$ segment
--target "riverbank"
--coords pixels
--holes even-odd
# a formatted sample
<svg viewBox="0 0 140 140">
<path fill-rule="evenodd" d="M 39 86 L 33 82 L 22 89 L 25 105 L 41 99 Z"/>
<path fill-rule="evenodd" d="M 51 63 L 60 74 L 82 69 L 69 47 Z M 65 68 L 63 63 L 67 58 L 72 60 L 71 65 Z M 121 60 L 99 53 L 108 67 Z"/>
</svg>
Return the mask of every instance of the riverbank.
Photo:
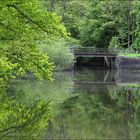
<svg viewBox="0 0 140 140">
<path fill-rule="evenodd" d="M 126 56 L 124 55 L 120 56 L 122 55 L 118 55 L 116 58 L 116 61 L 115 61 L 117 69 L 122 70 L 120 69 L 134 70 L 140 70 L 140 58 L 136 57 L 132 57 L 132 55 L 128 56 L 127 54 Z"/>
<path fill-rule="evenodd" d="M 140 60 L 140 53 L 119 53 L 118 56 L 122 57 L 135 58 L 139 58 Z"/>
</svg>

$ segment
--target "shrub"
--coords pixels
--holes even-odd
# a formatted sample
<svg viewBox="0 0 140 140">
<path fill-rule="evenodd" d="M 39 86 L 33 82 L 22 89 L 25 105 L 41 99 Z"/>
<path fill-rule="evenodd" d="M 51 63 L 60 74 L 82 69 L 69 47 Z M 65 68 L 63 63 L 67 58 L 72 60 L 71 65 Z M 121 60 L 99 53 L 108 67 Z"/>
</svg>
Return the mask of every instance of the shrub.
<svg viewBox="0 0 140 140">
<path fill-rule="evenodd" d="M 48 57 L 49 55 L 49 60 L 52 62 L 54 62 L 55 68 L 56 71 L 65 70 L 71 67 L 73 63 L 74 59 L 74 57 L 71 51 L 70 52 L 69 42 L 65 41 L 67 40 L 61 39 L 57 41 L 55 41 L 52 43 L 42 43 L 40 44 L 40 48 L 43 52 L 47 53 Z"/>
</svg>

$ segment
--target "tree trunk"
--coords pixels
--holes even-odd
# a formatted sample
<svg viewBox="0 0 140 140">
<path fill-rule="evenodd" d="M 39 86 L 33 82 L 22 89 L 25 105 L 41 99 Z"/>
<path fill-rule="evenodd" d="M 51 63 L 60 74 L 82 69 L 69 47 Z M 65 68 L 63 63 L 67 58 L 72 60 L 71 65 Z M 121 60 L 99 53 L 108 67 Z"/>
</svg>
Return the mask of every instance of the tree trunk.
<svg viewBox="0 0 140 140">
<path fill-rule="evenodd" d="M 127 42 L 128 46 L 129 50 L 130 49 L 132 42 L 132 37 L 133 25 L 132 27 L 133 23 L 133 18 L 131 12 L 132 8 L 132 4 L 133 0 L 128 0 L 128 33 L 127 40 L 128 44 Z"/>
<path fill-rule="evenodd" d="M 66 0 L 61 0 L 62 4 L 61 2 L 62 7 L 61 11 L 62 10 L 61 16 L 62 14 L 62 21 L 64 22 L 65 11 L 66 7 Z"/>
<path fill-rule="evenodd" d="M 55 10 L 55 6 L 56 0 L 50 0 L 50 8 L 51 12 L 54 12 Z"/>
</svg>

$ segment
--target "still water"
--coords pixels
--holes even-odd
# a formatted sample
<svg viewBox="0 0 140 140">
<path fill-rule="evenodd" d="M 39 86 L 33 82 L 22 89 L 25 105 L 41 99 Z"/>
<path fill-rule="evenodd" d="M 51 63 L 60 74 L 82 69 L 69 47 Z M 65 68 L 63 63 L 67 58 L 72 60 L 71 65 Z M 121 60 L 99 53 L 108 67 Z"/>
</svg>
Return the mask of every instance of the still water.
<svg viewBox="0 0 140 140">
<path fill-rule="evenodd" d="M 0 135 L 1 139 L 20 139 L 18 140 L 27 139 L 140 139 L 140 72 L 136 71 L 115 71 L 97 70 L 93 70 L 90 68 L 78 68 L 77 70 L 70 72 L 54 73 L 54 82 L 50 82 L 44 81 L 40 82 L 32 79 L 27 79 L 11 81 L 6 95 L 1 100 L 2 109 L 0 117 Z"/>
</svg>

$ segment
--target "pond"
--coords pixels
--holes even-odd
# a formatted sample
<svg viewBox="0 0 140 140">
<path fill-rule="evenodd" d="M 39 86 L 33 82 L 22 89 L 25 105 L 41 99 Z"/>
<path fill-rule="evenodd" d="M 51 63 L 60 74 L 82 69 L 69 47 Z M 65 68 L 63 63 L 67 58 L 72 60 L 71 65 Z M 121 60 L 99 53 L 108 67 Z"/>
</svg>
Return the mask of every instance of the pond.
<svg viewBox="0 0 140 140">
<path fill-rule="evenodd" d="M 89 68 L 78 67 L 75 71 L 67 72 L 58 72 L 54 73 L 54 81 L 50 82 L 44 81 L 40 82 L 33 79 L 29 78 L 18 80 L 11 81 L 7 91 L 5 95 L 1 96 L 1 104 L 0 127 L 0 135 L 1 139 L 14 139 L 12 140 L 21 139 L 19 140 L 26 139 L 140 139 L 140 71 L 118 71 L 98 70 L 94 70 L 88 67 Z"/>
</svg>

